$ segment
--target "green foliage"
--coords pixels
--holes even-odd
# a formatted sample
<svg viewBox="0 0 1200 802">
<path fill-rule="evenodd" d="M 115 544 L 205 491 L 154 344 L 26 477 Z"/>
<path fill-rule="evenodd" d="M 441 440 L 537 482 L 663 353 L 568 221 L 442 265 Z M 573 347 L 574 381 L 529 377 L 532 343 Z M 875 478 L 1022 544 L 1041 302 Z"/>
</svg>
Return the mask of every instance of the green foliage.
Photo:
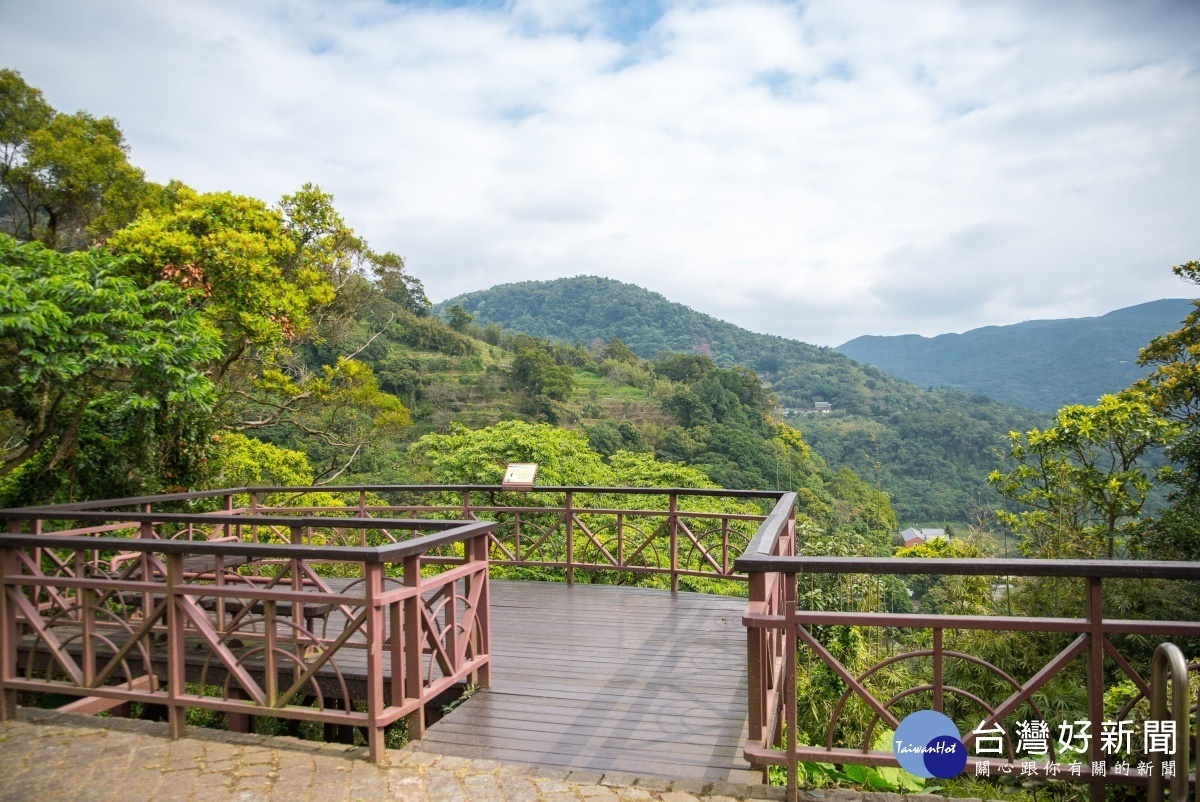
<svg viewBox="0 0 1200 802">
<path fill-rule="evenodd" d="M 109 239 L 109 245 L 118 253 L 130 255 L 140 267 L 144 282 L 167 280 L 194 291 L 195 303 L 222 332 L 227 362 L 240 357 L 249 345 L 266 346 L 293 340 L 309 328 L 312 308 L 332 302 L 335 290 L 327 275 L 309 258 L 298 257 L 296 240 L 290 235 L 283 215 L 257 199 L 226 193 L 198 194 L 186 189 L 173 209 L 167 212 L 145 215 Z"/>
<path fill-rule="evenodd" d="M 465 332 L 475 317 L 468 313 L 460 305 L 453 305 L 446 310 L 446 318 L 448 323 L 453 330 L 457 332 Z"/>
<path fill-rule="evenodd" d="M 161 189 L 145 182 L 143 172 L 129 164 L 127 157 L 128 146 L 116 121 L 109 117 L 97 118 L 83 111 L 72 114 L 58 113 L 45 103 L 40 91 L 27 85 L 15 70 L 0 70 L 0 223 L 10 235 L 23 240 L 37 239 L 52 247 L 67 249 L 83 247 L 130 221 L 139 209 L 154 203 Z"/>
<path fill-rule="evenodd" d="M 6 446 L 0 475 L 11 472 L 54 440 L 54 452 L 42 467 L 46 470 L 74 454 L 86 427 L 106 419 L 132 420 L 145 413 L 161 413 L 174 406 L 189 405 L 205 410 L 214 403 L 213 385 L 197 368 L 220 352 L 216 335 L 190 305 L 190 294 L 163 281 L 142 287 L 124 273 L 126 263 L 99 250 L 62 255 L 36 243 L 21 245 L 7 235 L 0 235 L 0 406 Z"/>
<path fill-rule="evenodd" d="M 427 434 L 412 446 L 413 452 L 429 461 L 436 482 L 448 484 L 466 483 L 499 484 L 509 463 L 535 463 L 539 464 L 538 485 L 579 485 L 610 486 L 613 479 L 612 469 L 589 447 L 586 437 L 580 432 L 564 430 L 548 424 L 533 424 L 520 421 L 505 421 L 481 430 L 471 430 L 453 423 L 448 434 Z"/>
<path fill-rule="evenodd" d="M 542 282 L 520 282 L 460 296 L 444 303 L 462 305 L 480 324 L 499 323 L 509 329 L 566 342 L 609 342 L 617 337 L 631 352 L 646 358 L 678 351 L 655 362 L 655 377 L 687 385 L 693 394 L 708 370 L 739 365 L 762 376 L 783 407 L 810 408 L 816 400 L 832 402 L 835 413 L 794 418 L 807 443 L 833 467 L 847 466 L 891 496 L 897 512 L 903 520 L 969 519 L 976 510 L 994 503 L 984 479 L 999 465 L 994 453 L 1006 432 L 1040 424 L 1042 416 L 1004 406 L 982 397 L 946 390 L 927 392 L 874 368 L 858 364 L 831 349 L 746 331 L 631 285 L 593 276 Z M 671 459 L 691 460 L 709 448 L 702 421 L 688 418 L 659 453 Z M 741 451 L 732 463 L 713 459 L 711 476 L 720 483 L 741 486 L 759 476 L 773 478 L 774 466 L 740 470 Z M 676 410 L 699 410 L 696 401 L 683 394 L 674 402 Z M 736 442 L 721 441 L 716 448 L 738 448 Z M 712 352 L 713 361 L 698 352 Z"/>
<path fill-rule="evenodd" d="M 208 485 L 213 488 L 252 487 L 306 487 L 313 483 L 313 472 L 306 457 L 302 452 L 278 447 L 238 433 L 227 433 L 218 437 L 219 446 L 214 459 L 214 467 L 208 479 Z"/>
<path fill-rule="evenodd" d="M 1020 512 L 999 511 L 1000 520 L 1018 535 L 1023 554 L 1047 558 L 1111 558 L 1124 551 L 1126 542 L 1140 525 L 1139 517 L 1152 486 L 1142 460 L 1149 450 L 1172 443 L 1179 428 L 1158 415 L 1142 395 L 1128 392 L 1102 397 L 1095 407 L 1067 406 L 1057 412 L 1054 427 L 1010 434 L 1009 458 L 1016 466 L 1008 472 L 995 471 L 988 479 L 1004 497 L 1030 509 Z"/>
<path fill-rule="evenodd" d="M 475 349 L 471 339 L 452 329 L 437 319 L 416 315 L 406 309 L 398 314 L 395 322 L 388 329 L 389 335 L 397 342 L 409 345 L 420 350 L 433 351 L 454 356 L 460 356 L 474 353 Z"/>
<path fill-rule="evenodd" d="M 945 615 L 987 615 L 991 610 L 992 585 L 990 577 L 966 575 L 917 575 L 909 578 L 909 585 L 913 591 L 913 598 L 920 606 L 921 612 Z M 975 541 L 960 539 L 932 538 L 914 546 L 898 549 L 893 556 L 901 558 L 943 558 L 976 559 L 991 556 Z"/>
<path fill-rule="evenodd" d="M 1155 410 L 1179 425 L 1179 435 L 1168 445 L 1167 454 L 1173 463 L 1161 472 L 1162 484 L 1168 489 L 1169 505 L 1146 529 L 1146 536 L 1139 546 L 1159 559 L 1196 560 L 1200 555 L 1200 304 L 1193 302 L 1193 308 L 1179 329 L 1154 339 L 1140 353 L 1139 364 L 1154 367 L 1150 377 L 1131 388 L 1135 392 L 1142 393 Z M 1190 261 L 1172 268 L 1176 275 L 1193 284 L 1200 283 L 1200 261 Z"/>
<path fill-rule="evenodd" d="M 542 396 L 555 401 L 566 401 L 574 390 L 574 373 L 569 366 L 556 364 L 553 353 L 544 345 L 528 337 L 518 343 L 512 370 L 512 382 L 515 387 L 528 393 L 532 396 Z"/>
</svg>

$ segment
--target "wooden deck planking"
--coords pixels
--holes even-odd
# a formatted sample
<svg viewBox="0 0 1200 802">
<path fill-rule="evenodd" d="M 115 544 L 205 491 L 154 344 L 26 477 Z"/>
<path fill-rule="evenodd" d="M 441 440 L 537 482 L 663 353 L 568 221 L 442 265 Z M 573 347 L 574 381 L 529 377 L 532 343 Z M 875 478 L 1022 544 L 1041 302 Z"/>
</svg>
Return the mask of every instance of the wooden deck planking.
<svg viewBox="0 0 1200 802">
<path fill-rule="evenodd" d="M 492 689 L 483 690 L 427 730 L 421 746 L 443 753 L 589 771 L 744 781 L 759 779 L 741 756 L 746 733 L 745 635 L 740 620 L 746 602 L 742 599 L 632 587 L 496 581 L 491 582 Z"/>
</svg>

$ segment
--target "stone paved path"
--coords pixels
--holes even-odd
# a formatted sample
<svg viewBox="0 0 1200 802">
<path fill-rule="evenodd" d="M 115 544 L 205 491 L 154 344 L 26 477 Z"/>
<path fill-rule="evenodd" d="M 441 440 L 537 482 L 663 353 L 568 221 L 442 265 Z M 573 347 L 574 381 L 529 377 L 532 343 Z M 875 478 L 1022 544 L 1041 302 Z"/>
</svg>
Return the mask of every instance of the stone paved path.
<svg viewBox="0 0 1200 802">
<path fill-rule="evenodd" d="M 365 749 L 276 737 L 238 734 L 192 727 L 184 740 L 169 741 L 165 724 L 119 719 L 64 715 L 22 708 L 20 720 L 0 725 L 0 802 L 33 800 L 195 802 L 270 800 L 302 802 L 397 800 L 420 802 L 633 802 L 732 802 L 736 799 L 783 799 L 782 788 L 614 774 L 586 774 L 446 756 L 412 746 L 389 753 L 390 765 L 377 767 L 364 759 Z M 852 800 L 883 802 L 894 795 L 823 789 L 818 798 L 831 801 Z M 918 795 L 905 797 L 906 802 L 943 802 L 940 796 Z"/>
</svg>

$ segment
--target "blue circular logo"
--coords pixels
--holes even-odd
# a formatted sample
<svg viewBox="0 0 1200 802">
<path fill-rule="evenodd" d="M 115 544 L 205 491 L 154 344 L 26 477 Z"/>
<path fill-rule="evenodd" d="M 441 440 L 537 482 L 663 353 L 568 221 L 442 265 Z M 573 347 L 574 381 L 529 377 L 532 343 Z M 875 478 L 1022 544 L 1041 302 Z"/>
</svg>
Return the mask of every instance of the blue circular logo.
<svg viewBox="0 0 1200 802">
<path fill-rule="evenodd" d="M 962 772 L 966 764 L 967 754 L 956 726 L 952 720 L 943 714 L 935 711 L 926 710 L 912 713 L 900 722 L 893 738 L 893 751 L 901 767 L 917 777 L 947 779 L 955 777 Z"/>
</svg>

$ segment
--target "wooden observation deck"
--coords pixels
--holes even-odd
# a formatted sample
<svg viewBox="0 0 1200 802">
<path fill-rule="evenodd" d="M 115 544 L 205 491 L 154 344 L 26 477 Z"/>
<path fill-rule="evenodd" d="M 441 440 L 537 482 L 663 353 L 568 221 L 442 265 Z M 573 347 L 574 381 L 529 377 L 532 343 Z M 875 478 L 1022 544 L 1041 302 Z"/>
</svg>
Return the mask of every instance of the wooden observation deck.
<svg viewBox="0 0 1200 802">
<path fill-rule="evenodd" d="M 745 631 L 741 622 L 745 599 L 632 587 L 535 582 L 493 582 L 491 586 L 492 644 L 492 688 L 481 690 L 427 730 L 421 743 L 441 753 L 590 771 L 748 782 L 761 780 L 742 756 L 746 735 Z"/>
</svg>

